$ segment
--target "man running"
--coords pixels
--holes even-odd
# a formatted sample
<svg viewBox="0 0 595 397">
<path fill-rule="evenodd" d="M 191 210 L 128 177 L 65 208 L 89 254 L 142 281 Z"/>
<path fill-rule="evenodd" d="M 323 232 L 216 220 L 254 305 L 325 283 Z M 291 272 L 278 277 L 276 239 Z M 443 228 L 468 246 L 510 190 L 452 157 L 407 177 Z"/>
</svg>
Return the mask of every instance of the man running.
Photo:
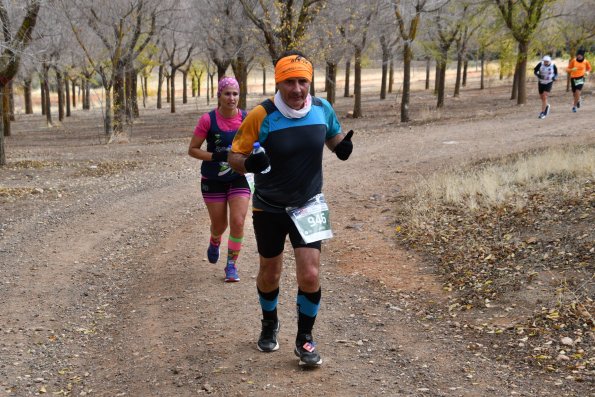
<svg viewBox="0 0 595 397">
<path fill-rule="evenodd" d="M 553 85 L 553 82 L 556 81 L 558 73 L 556 65 L 552 61 L 551 57 L 546 55 L 542 59 L 534 68 L 534 73 L 538 78 L 538 90 L 542 103 L 541 111 L 538 118 L 542 119 L 549 115 L 550 110 L 550 106 L 548 102 L 548 97 Z"/>
<path fill-rule="evenodd" d="M 256 284 L 263 317 L 261 333 L 257 343 L 258 350 L 271 353 L 279 349 L 277 337 L 280 328 L 277 307 L 285 241 L 288 234 L 294 251 L 298 289 L 297 294 L 297 332 L 294 351 L 300 360 L 298 364 L 315 367 L 323 362 L 312 335 L 312 331 L 321 302 L 321 290 L 319 276 L 321 239 L 331 237 L 327 206 L 322 193 L 322 167 L 323 149 L 325 145 L 341 160 L 347 160 L 352 151 L 351 133 L 343 134 L 335 113 L 328 101 L 310 96 L 309 92 L 313 74 L 313 65 L 303 54 L 297 51 L 287 51 L 275 62 L 275 80 L 278 91 L 274 97 L 265 101 L 250 111 L 234 139 L 228 161 L 236 171 L 242 173 L 251 172 L 255 174 L 255 192 L 253 198 L 253 223 L 260 260 L 259 270 Z M 255 142 L 259 142 L 266 152 L 251 153 Z M 270 171 L 260 174 L 270 165 Z"/>
<path fill-rule="evenodd" d="M 575 58 L 571 59 L 566 71 L 570 73 L 571 82 L 571 86 L 573 94 L 573 104 L 572 111 L 576 113 L 581 106 L 581 92 L 589 72 L 592 70 L 589 61 L 585 59 L 585 49 L 579 49 Z"/>
</svg>

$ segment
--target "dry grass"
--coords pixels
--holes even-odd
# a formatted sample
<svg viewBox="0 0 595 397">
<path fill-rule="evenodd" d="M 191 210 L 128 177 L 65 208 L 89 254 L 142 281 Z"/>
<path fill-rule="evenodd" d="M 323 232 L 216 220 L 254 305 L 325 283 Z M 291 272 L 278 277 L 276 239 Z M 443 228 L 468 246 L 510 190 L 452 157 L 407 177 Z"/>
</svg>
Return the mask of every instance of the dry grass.
<svg viewBox="0 0 595 397">
<path fill-rule="evenodd" d="M 466 207 L 473 210 L 498 206 L 512 201 L 520 209 L 527 204 L 523 194 L 530 190 L 543 189 L 554 184 L 560 184 L 558 179 L 595 178 L 595 147 L 571 147 L 573 148 L 551 149 L 536 153 L 526 153 L 494 162 L 458 171 L 452 170 L 432 176 L 416 186 L 415 199 L 410 211 L 422 219 L 424 214 L 440 205 L 452 205 Z M 565 187 L 572 189 L 572 185 Z"/>
<path fill-rule="evenodd" d="M 435 175 L 417 186 L 413 196 L 403 200 L 408 205 L 398 208 L 400 224 L 397 230 L 397 239 L 410 248 L 430 257 L 444 281 L 444 289 L 452 294 L 448 306 L 448 315 L 455 316 L 464 311 L 511 304 L 524 310 L 517 314 L 515 323 L 503 328 L 475 328 L 482 332 L 500 335 L 511 349 L 508 353 L 552 371 L 570 370 L 585 374 L 595 369 L 595 323 L 594 319 L 595 273 L 595 147 L 574 147 L 521 154 Z M 574 349 L 561 347 L 559 340 L 568 334 L 581 341 Z M 515 340 L 527 335 L 528 339 L 521 349 Z M 560 361 L 560 351 L 575 351 Z M 539 295 L 533 292 L 538 287 Z"/>
</svg>

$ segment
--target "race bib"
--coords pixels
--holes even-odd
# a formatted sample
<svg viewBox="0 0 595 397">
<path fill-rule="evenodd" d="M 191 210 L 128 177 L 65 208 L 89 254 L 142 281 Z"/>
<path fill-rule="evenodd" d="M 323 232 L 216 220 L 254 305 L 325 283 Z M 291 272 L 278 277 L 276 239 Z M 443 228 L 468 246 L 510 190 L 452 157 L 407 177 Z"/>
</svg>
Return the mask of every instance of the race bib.
<svg viewBox="0 0 595 397">
<path fill-rule="evenodd" d="M 329 209 L 322 193 L 320 193 L 308 200 L 304 206 L 300 207 L 287 207 L 286 211 L 296 226 L 302 238 L 307 244 L 325 239 L 329 239 L 333 236 L 330 224 L 329 213 Z"/>
</svg>

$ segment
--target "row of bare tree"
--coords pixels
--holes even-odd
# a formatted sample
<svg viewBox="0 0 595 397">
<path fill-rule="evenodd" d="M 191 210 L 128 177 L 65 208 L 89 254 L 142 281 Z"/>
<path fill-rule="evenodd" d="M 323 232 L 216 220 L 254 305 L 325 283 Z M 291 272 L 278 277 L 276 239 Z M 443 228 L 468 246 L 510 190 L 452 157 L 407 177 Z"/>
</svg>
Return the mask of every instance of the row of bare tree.
<svg viewBox="0 0 595 397">
<path fill-rule="evenodd" d="M 184 104 L 187 100 L 188 76 L 191 81 L 192 95 L 199 95 L 201 80 L 206 82 L 207 100 L 212 97 L 216 81 L 231 69 L 242 87 L 246 87 L 248 72 L 258 65 L 264 70 L 286 49 L 300 49 L 326 70 L 324 90 L 329 101 L 335 101 L 338 64 L 345 64 L 345 96 L 349 95 L 350 71 L 353 66 L 353 117 L 362 117 L 361 73 L 369 58 L 382 59 L 381 100 L 393 91 L 395 62 L 401 61 L 403 73 L 400 89 L 400 121 L 410 121 L 411 63 L 418 58 L 427 60 L 426 85 L 429 89 L 430 59 L 435 61 L 436 108 L 444 107 L 447 62 L 454 59 L 457 67 L 454 96 L 459 96 L 466 79 L 467 62 L 472 56 L 484 63 L 487 57 L 499 58 L 502 72 L 510 64 L 510 74 L 514 76 L 511 97 L 521 104 L 526 102 L 526 74 L 528 58 L 537 54 L 554 53 L 573 55 L 579 46 L 592 47 L 595 28 L 595 11 L 588 0 L 373 0 L 364 2 L 357 0 L 26 0 L 19 2 L 0 0 L 0 19 L 3 35 L 3 50 L 0 60 L 0 88 L 6 100 L 0 102 L 4 121 L 0 135 L 0 165 L 5 163 L 3 136 L 10 134 L 11 99 L 15 83 L 23 86 L 26 113 L 32 112 L 31 91 L 35 75 L 40 82 L 43 113 L 52 126 L 50 90 L 56 89 L 58 101 L 58 119 L 62 121 L 76 105 L 77 88 L 83 109 L 89 109 L 90 86 L 101 86 L 103 93 L 104 127 L 108 142 L 128 142 L 128 126 L 140 115 L 137 96 L 139 78 L 143 107 L 147 102 L 149 77 L 157 70 L 157 107 L 161 109 L 163 82 L 171 113 L 176 111 L 176 74 L 182 73 Z M 246 89 L 242 89 L 240 106 L 246 107 Z M 263 72 L 263 88 L 267 77 Z"/>
</svg>

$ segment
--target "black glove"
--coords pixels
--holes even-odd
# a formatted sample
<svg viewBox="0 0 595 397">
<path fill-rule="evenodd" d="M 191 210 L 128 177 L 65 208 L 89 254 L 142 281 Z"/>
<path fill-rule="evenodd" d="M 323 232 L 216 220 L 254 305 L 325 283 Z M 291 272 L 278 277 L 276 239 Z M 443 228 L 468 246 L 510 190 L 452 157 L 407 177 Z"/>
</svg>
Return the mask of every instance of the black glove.
<svg viewBox="0 0 595 397">
<path fill-rule="evenodd" d="M 343 161 L 347 160 L 352 152 L 353 148 L 353 143 L 351 142 L 351 138 L 354 132 L 351 129 L 346 135 L 344 139 L 336 146 L 334 151 L 338 158 Z"/>
<path fill-rule="evenodd" d="M 252 173 L 256 173 L 254 174 L 260 173 L 267 168 L 270 164 L 269 158 L 265 152 L 261 152 L 257 153 L 253 153 L 248 156 L 244 162 L 244 166 L 247 172 Z"/>
<path fill-rule="evenodd" d="M 213 152 L 212 157 L 212 161 L 219 162 L 227 162 L 228 156 L 228 151 L 223 151 L 219 152 Z"/>
</svg>

